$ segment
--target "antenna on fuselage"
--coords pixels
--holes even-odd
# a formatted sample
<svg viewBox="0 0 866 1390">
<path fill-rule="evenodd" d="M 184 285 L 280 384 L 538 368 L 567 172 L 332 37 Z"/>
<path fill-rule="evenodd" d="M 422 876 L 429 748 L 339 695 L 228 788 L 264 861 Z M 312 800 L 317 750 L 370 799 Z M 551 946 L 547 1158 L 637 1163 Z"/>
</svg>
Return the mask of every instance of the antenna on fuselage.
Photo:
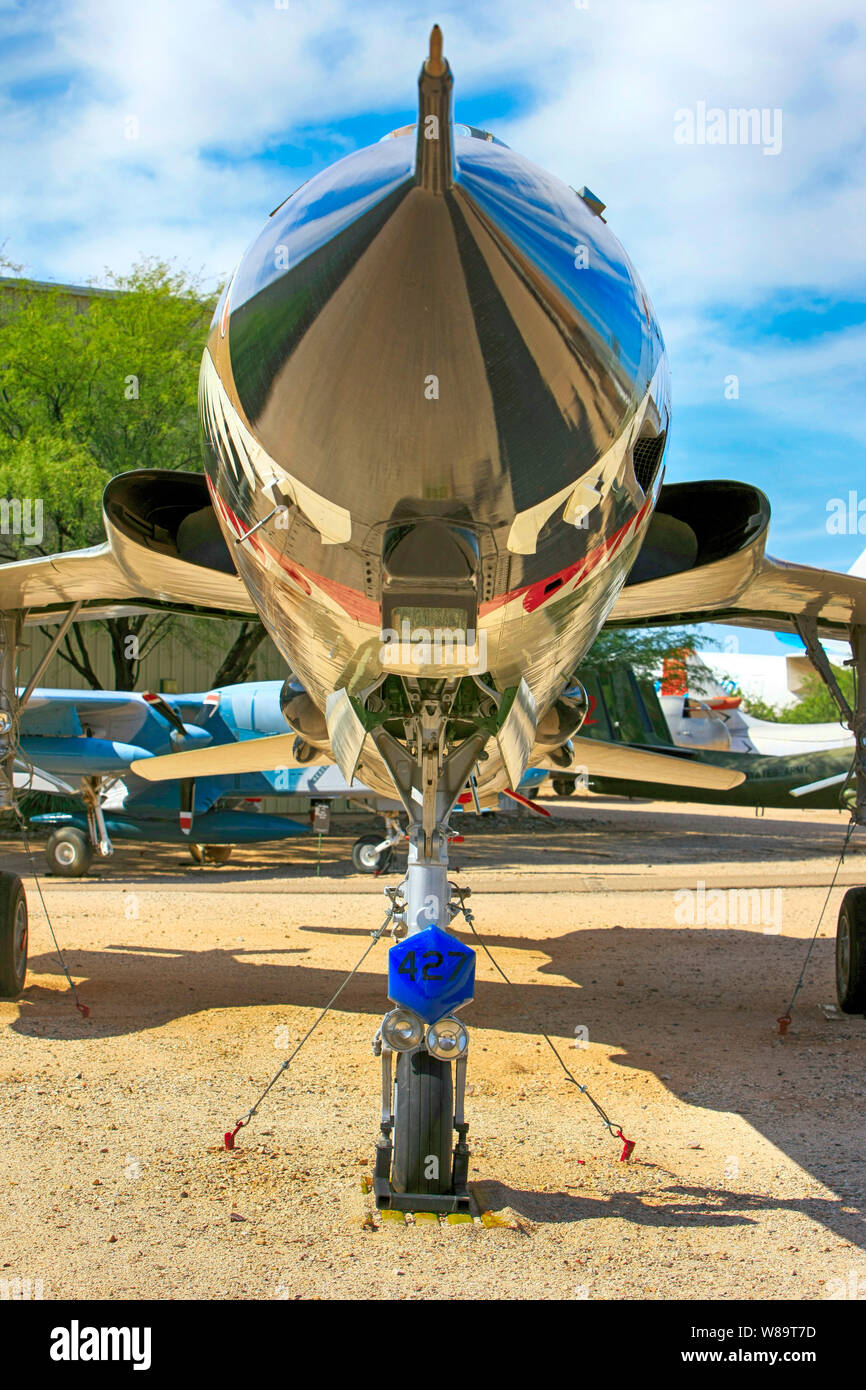
<svg viewBox="0 0 866 1390">
<path fill-rule="evenodd" d="M 449 66 L 443 55 L 443 37 L 439 25 L 434 25 L 430 37 L 429 55 L 422 67 L 419 77 L 419 103 L 416 152 L 415 181 L 418 186 L 433 193 L 440 193 L 450 188 L 453 182 L 453 155 L 451 109 L 451 94 L 453 79 Z"/>
</svg>

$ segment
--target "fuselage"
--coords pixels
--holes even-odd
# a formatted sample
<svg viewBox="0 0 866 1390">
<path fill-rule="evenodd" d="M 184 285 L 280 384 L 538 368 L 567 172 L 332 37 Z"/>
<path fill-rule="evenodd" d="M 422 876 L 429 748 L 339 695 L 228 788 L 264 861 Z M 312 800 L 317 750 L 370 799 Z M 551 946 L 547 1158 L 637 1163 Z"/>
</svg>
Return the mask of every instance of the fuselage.
<svg viewBox="0 0 866 1390">
<path fill-rule="evenodd" d="M 309 181 L 277 209 L 242 258 L 216 309 L 202 365 L 200 391 L 207 473 L 214 505 L 237 566 L 274 641 L 320 709 L 334 689 L 369 690 L 383 671 L 383 603 L 394 546 L 407 535 L 411 570 L 412 538 L 426 522 L 445 526 L 467 556 L 477 593 L 472 650 L 420 653 L 417 674 L 426 677 L 473 668 L 502 691 L 526 678 L 540 715 L 549 707 L 598 633 L 636 557 L 660 487 L 669 416 L 669 380 L 662 337 L 641 281 L 593 203 L 488 135 L 456 126 L 445 187 L 427 187 L 419 171 L 423 143 L 413 127 L 349 156 Z M 432 631 L 454 614 L 445 604 L 405 611 Z M 493 757 L 484 774 L 491 784 L 502 771 Z"/>
</svg>

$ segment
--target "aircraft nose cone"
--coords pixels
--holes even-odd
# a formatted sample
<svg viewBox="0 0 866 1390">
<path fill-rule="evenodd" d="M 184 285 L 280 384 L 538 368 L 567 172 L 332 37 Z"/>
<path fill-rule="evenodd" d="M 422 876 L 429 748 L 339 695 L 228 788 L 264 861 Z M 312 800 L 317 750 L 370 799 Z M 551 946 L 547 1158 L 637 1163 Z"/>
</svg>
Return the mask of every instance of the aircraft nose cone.
<svg viewBox="0 0 866 1390">
<path fill-rule="evenodd" d="M 609 447 L 634 399 L 647 358 L 648 321 L 620 246 L 575 193 L 499 144 L 455 135 L 455 183 L 442 195 L 416 185 L 410 135 L 349 158 L 338 185 L 313 181 L 291 199 L 279 222 L 251 250 L 236 277 L 230 328 L 230 376 L 242 415 L 268 455 L 303 484 L 318 489 L 327 478 L 329 497 L 360 520 L 377 521 L 403 496 L 461 499 L 471 509 L 513 514 L 574 481 Z M 290 269 L 269 275 L 276 248 L 282 248 Z"/>
<path fill-rule="evenodd" d="M 427 514 L 444 508 L 503 533 L 496 544 L 504 548 L 514 519 L 568 488 L 609 451 L 647 388 L 661 353 L 661 340 L 645 294 L 595 200 L 585 199 L 502 144 L 450 122 L 451 75 L 436 28 L 419 79 L 418 124 L 340 162 L 301 187 L 275 214 L 241 262 L 211 337 L 202 377 L 206 420 L 228 467 L 257 487 L 289 479 L 286 491 L 327 544 L 344 543 L 408 509 Z"/>
</svg>

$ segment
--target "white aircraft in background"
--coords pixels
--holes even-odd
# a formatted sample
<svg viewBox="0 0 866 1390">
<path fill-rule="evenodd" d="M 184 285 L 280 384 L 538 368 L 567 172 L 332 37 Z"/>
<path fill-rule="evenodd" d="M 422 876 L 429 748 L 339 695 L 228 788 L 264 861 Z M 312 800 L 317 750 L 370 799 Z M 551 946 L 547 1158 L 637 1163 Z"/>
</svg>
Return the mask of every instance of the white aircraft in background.
<svg viewBox="0 0 866 1390">
<path fill-rule="evenodd" d="M 689 657 L 689 678 L 686 682 L 678 672 L 672 673 L 670 662 L 660 677 L 659 700 L 675 745 L 686 748 L 782 756 L 855 747 L 853 733 L 839 722 L 804 724 L 771 721 L 755 717 L 742 708 L 744 695 L 734 680 L 724 675 L 727 654 L 696 652 Z M 791 659 L 780 656 L 755 659 L 762 662 L 783 663 Z"/>
<path fill-rule="evenodd" d="M 675 743 L 683 747 L 783 756 L 855 747 L 853 732 L 839 721 L 803 724 L 758 719 L 742 708 L 742 703 L 755 699 L 781 710 L 796 704 L 804 678 L 816 671 L 805 651 L 765 654 L 723 650 L 699 650 L 688 653 L 688 677 L 678 661 L 668 661 L 659 675 L 659 699 Z M 837 666 L 851 661 L 850 644 L 826 639 L 822 645 L 830 661 Z M 847 572 L 854 577 L 866 577 L 866 548 Z M 800 645 L 797 638 L 785 633 L 776 633 L 778 641 Z"/>
</svg>

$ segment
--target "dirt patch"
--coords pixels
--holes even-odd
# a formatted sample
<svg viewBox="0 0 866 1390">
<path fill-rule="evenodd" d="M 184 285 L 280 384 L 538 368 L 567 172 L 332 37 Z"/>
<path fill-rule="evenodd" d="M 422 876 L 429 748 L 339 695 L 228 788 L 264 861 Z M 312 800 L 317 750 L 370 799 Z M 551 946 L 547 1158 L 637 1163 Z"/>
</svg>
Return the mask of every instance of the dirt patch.
<svg viewBox="0 0 866 1390">
<path fill-rule="evenodd" d="M 368 1045 L 385 1007 L 383 940 L 231 1153 L 221 1142 L 362 952 L 382 916 L 382 881 L 351 874 L 345 858 L 370 821 L 347 822 L 324 842 L 241 850 L 227 868 L 198 868 L 178 849 L 124 850 L 84 881 L 43 880 L 46 901 L 90 1019 L 73 1009 L 35 893 L 31 893 L 31 974 L 22 1000 L 0 1003 L 5 1128 L 0 1173 L 5 1213 L 0 1278 L 40 1280 L 47 1298 L 751 1298 L 824 1299 L 866 1277 L 866 1151 L 864 1147 L 866 1020 L 824 1014 L 833 990 L 833 933 L 841 886 L 834 894 L 788 1037 L 776 1032 L 825 895 L 845 825 L 829 813 L 784 817 L 608 802 L 549 802 L 555 824 L 520 818 L 478 828 L 466 817 L 461 880 L 471 884 L 478 929 L 577 1075 L 637 1146 L 628 1164 L 480 951 L 476 1000 L 464 1013 L 472 1033 L 467 1110 L 478 1215 L 470 1222 L 384 1220 L 373 1214 L 366 1189 L 377 1123 L 378 1065 Z M 783 894 L 781 920 L 687 921 L 682 907 L 713 876 L 728 889 L 750 884 Z M 855 849 L 841 882 L 866 881 Z M 3 866 L 27 869 L 19 848 L 4 845 Z"/>
</svg>

